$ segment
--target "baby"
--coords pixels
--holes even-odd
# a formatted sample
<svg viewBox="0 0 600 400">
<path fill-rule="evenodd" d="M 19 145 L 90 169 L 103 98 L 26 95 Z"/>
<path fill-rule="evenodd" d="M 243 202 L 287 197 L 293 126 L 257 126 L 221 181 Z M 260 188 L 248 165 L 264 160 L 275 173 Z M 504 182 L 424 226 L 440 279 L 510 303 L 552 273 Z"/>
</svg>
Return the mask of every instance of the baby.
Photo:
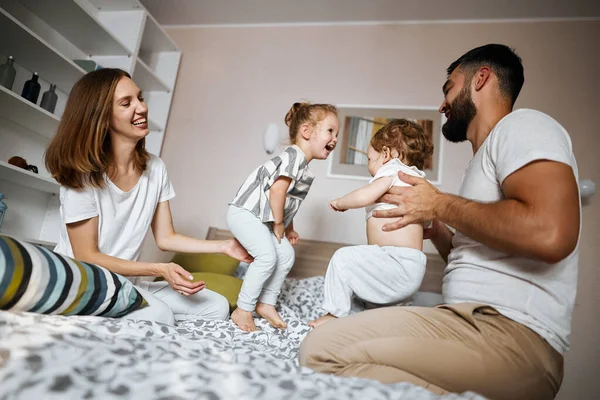
<svg viewBox="0 0 600 400">
<path fill-rule="evenodd" d="M 324 291 L 324 299 L 321 308 L 328 313 L 307 324 L 313 328 L 333 318 L 339 318 L 349 315 L 355 299 L 377 306 L 398 304 L 412 297 L 419 288 L 425 272 L 426 256 L 422 251 L 423 239 L 423 225 L 413 224 L 398 230 L 387 232 L 382 230 L 383 225 L 396 220 L 388 218 L 371 218 L 374 210 L 395 208 L 395 205 L 376 202 L 393 186 L 410 186 L 398 178 L 398 172 L 420 177 L 426 177 L 422 170 L 426 160 L 433 152 L 432 141 L 417 123 L 404 119 L 398 119 L 390 122 L 375 133 L 370 142 L 367 155 L 369 173 L 373 176 L 368 185 L 330 202 L 330 206 L 333 210 L 342 212 L 351 209 L 366 207 L 367 231 L 368 245 L 350 246 L 339 249 L 332 257 L 326 273 Z"/>
</svg>

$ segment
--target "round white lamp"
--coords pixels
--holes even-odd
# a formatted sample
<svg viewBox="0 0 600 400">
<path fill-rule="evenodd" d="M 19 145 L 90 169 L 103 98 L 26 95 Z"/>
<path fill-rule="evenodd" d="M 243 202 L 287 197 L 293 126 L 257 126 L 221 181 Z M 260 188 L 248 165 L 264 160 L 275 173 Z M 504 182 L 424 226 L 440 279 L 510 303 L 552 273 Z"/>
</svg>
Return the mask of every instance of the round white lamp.
<svg viewBox="0 0 600 400">
<path fill-rule="evenodd" d="M 274 123 L 270 123 L 267 127 L 264 133 L 263 138 L 263 142 L 264 148 L 267 154 L 272 154 L 278 147 L 280 143 L 280 139 L 281 135 L 278 125 Z"/>
<path fill-rule="evenodd" d="M 579 181 L 580 190 L 580 194 L 582 198 L 589 198 L 593 196 L 595 194 L 596 190 L 596 186 L 595 182 L 589 179 L 583 179 Z"/>
</svg>

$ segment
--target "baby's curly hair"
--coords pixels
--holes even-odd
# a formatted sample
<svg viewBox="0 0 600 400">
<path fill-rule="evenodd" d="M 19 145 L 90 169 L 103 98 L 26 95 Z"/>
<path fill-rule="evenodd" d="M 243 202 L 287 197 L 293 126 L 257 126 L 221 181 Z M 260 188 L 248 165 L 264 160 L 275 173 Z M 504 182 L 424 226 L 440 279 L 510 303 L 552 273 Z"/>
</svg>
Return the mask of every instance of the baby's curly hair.
<svg viewBox="0 0 600 400">
<path fill-rule="evenodd" d="M 399 153 L 398 158 L 410 166 L 414 166 L 423 171 L 425 162 L 433 153 L 434 146 L 430 137 L 426 135 L 422 127 L 418 124 L 412 121 L 405 119 L 394 119 L 377 131 L 371 139 L 370 144 L 376 152 L 382 152 L 384 147 L 388 147 L 391 151 L 395 150 Z"/>
</svg>

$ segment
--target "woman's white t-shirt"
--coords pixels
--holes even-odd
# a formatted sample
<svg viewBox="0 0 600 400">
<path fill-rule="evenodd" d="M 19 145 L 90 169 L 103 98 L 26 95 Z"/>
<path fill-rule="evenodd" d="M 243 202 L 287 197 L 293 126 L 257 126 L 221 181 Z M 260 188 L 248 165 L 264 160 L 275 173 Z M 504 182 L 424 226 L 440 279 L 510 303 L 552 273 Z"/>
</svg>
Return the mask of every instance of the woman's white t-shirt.
<svg viewBox="0 0 600 400">
<path fill-rule="evenodd" d="M 104 254 L 126 260 L 137 261 L 141 251 L 141 246 L 151 224 L 158 203 L 170 200 L 174 197 L 175 193 L 168 176 L 165 164 L 159 157 L 152 155 L 146 169 L 135 186 L 127 192 L 122 191 L 113 182 L 106 178 L 106 186 L 102 188 L 90 187 L 83 189 L 60 188 L 60 200 L 61 230 L 60 239 L 55 251 L 70 257 L 74 257 L 73 252 L 66 228 L 66 224 L 74 223 L 98 216 L 98 250 Z M 135 284 L 145 288 L 150 277 L 127 277 Z"/>
</svg>

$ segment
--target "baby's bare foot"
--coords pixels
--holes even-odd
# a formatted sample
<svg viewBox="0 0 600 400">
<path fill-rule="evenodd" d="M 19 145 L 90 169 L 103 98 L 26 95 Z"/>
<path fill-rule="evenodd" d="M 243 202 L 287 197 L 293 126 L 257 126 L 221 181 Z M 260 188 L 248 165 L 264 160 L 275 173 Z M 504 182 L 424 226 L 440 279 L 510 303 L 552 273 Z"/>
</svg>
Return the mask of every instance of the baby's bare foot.
<svg viewBox="0 0 600 400">
<path fill-rule="evenodd" d="M 234 311 L 231 316 L 231 320 L 241 329 L 246 332 L 250 332 L 258 330 L 255 324 L 252 316 L 252 312 L 246 311 L 238 307 Z"/>
<path fill-rule="evenodd" d="M 337 319 L 337 317 L 333 316 L 334 315 L 328 313 L 308 323 L 308 326 L 313 328 L 313 329 L 320 325 L 321 325 L 333 319 Z"/>
<path fill-rule="evenodd" d="M 266 304 L 262 303 L 257 303 L 255 311 L 259 315 L 267 320 L 271 326 L 280 329 L 284 329 L 288 326 L 282 319 L 278 313 L 273 305 Z"/>
</svg>

